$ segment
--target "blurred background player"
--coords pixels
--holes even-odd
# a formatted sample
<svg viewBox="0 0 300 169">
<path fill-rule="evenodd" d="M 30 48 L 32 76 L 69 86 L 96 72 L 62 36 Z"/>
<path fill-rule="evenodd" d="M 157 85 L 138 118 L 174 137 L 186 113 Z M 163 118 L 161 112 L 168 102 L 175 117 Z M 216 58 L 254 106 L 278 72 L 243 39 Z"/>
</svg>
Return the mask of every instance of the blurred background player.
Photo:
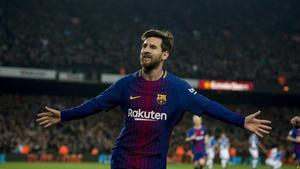
<svg viewBox="0 0 300 169">
<path fill-rule="evenodd" d="M 213 162 L 215 155 L 216 148 L 217 144 L 217 140 L 215 138 L 214 134 L 211 132 L 209 135 L 208 141 L 206 145 L 207 155 L 207 160 L 206 164 L 208 168 L 208 169 L 212 169 L 213 167 Z"/>
<path fill-rule="evenodd" d="M 272 169 L 277 169 L 281 168 L 282 164 L 282 161 L 284 157 L 284 152 L 282 148 L 283 147 L 279 147 L 276 145 L 274 145 L 270 152 L 269 156 L 266 160 L 266 165 L 267 165 Z"/>
<path fill-rule="evenodd" d="M 186 141 L 192 141 L 192 151 L 194 155 L 194 160 L 193 158 L 195 169 L 201 169 L 203 168 L 205 164 L 206 154 L 206 146 L 205 146 L 208 140 L 207 129 L 206 127 L 202 125 L 202 118 L 198 116 L 194 115 L 193 118 L 193 124 L 194 124 L 193 128 L 189 129 L 187 135 Z"/>
<path fill-rule="evenodd" d="M 258 139 L 257 135 L 253 133 L 254 134 L 251 134 L 248 140 L 249 144 L 249 152 L 252 158 L 251 161 L 251 165 L 253 169 L 257 168 L 259 157 L 259 148 L 261 148 L 263 152 L 267 152 L 267 151 L 263 144 L 262 145 Z"/>
<path fill-rule="evenodd" d="M 300 116 L 298 115 L 299 116 L 294 116 L 290 121 L 292 125 L 296 128 L 299 128 L 300 126 Z"/>
<path fill-rule="evenodd" d="M 287 140 L 293 143 L 294 145 L 294 151 L 296 158 L 298 164 L 300 161 L 300 129 L 298 128 L 294 128 L 291 130 L 290 131 L 287 137 Z"/>
<path fill-rule="evenodd" d="M 223 169 L 226 169 L 227 167 L 228 162 L 230 157 L 229 155 L 229 151 L 230 145 L 229 139 L 224 132 L 222 132 L 220 137 L 218 141 L 219 147 L 219 156 L 221 161 L 221 165 Z"/>
</svg>

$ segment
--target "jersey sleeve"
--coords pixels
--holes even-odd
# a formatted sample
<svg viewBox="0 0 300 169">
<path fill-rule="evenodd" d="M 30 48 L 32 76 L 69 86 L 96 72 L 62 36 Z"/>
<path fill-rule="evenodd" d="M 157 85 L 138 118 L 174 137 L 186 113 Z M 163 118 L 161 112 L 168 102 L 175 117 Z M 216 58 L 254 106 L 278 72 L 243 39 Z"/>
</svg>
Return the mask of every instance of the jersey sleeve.
<svg viewBox="0 0 300 169">
<path fill-rule="evenodd" d="M 244 117 L 233 112 L 221 105 L 216 102 L 209 99 L 197 93 L 197 91 L 191 87 L 188 83 L 182 80 L 182 82 L 179 82 L 177 88 L 178 96 L 180 100 L 181 107 L 186 111 L 192 112 L 192 113 L 197 115 L 200 116 L 204 113 L 211 117 L 212 117 L 227 123 L 232 124 L 239 127 L 244 128 L 244 122 L 245 118 Z"/>
<path fill-rule="evenodd" d="M 191 127 L 191 129 L 189 129 L 187 133 L 187 137 L 191 137 L 194 133 L 194 131 Z"/>
<path fill-rule="evenodd" d="M 289 136 L 294 137 L 296 137 L 296 133 L 294 129 L 289 131 Z"/>
<path fill-rule="evenodd" d="M 121 99 L 122 84 L 124 80 L 121 79 L 115 83 L 108 88 L 99 95 L 95 97 L 88 100 L 77 107 L 72 108 L 64 110 L 61 113 L 61 120 L 62 122 L 80 118 L 88 116 L 94 114 L 103 110 L 107 110 L 119 104 Z"/>
</svg>

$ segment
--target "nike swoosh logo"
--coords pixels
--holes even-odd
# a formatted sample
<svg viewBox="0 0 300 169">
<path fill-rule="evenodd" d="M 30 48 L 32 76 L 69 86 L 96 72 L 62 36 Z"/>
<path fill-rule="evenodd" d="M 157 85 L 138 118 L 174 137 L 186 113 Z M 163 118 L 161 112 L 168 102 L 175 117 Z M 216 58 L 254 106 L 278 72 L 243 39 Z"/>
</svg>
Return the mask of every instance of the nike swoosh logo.
<svg viewBox="0 0 300 169">
<path fill-rule="evenodd" d="M 130 100 L 132 100 L 140 98 L 142 96 L 130 96 Z"/>
</svg>

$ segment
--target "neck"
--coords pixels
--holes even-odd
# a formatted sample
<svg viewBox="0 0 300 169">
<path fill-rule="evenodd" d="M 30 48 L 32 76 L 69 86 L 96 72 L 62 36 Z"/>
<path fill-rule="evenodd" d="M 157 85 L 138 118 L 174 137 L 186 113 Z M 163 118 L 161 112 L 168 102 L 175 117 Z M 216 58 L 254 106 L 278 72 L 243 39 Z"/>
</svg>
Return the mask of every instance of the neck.
<svg viewBox="0 0 300 169">
<path fill-rule="evenodd" d="M 198 125 L 194 125 L 194 128 L 201 128 L 202 125 L 200 124 Z"/>
<path fill-rule="evenodd" d="M 153 69 L 152 70 L 148 70 L 144 68 L 142 68 L 142 76 L 145 80 L 154 81 L 158 80 L 163 76 L 164 72 L 165 71 L 161 68 L 163 67 L 159 68 Z"/>
</svg>

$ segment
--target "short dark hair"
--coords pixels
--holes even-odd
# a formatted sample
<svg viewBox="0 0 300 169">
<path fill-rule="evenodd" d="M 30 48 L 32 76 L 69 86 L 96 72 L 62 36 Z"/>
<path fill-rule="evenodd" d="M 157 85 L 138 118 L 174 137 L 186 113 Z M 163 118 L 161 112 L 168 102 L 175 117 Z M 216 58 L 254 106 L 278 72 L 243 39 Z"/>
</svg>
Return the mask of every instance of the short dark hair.
<svg viewBox="0 0 300 169">
<path fill-rule="evenodd" d="M 154 37 L 161 38 L 162 40 L 161 47 L 163 51 L 169 51 L 167 52 L 171 53 L 174 43 L 174 38 L 171 32 L 170 31 L 166 31 L 160 30 L 151 29 L 146 31 L 142 34 L 141 39 L 142 41 L 143 39 L 143 41 L 150 37 Z"/>
</svg>

